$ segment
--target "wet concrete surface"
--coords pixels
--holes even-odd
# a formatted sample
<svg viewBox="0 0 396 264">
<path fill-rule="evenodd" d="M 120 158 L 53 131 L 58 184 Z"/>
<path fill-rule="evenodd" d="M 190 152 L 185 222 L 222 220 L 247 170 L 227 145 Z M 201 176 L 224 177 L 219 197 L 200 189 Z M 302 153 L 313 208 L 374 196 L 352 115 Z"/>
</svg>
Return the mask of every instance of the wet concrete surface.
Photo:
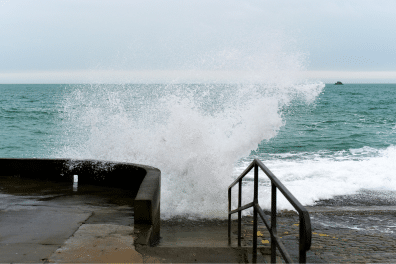
<svg viewBox="0 0 396 264">
<path fill-rule="evenodd" d="M 307 253 L 307 262 L 312 263 L 338 263 L 342 262 L 353 263 L 373 263 L 377 262 L 386 263 L 392 263 L 396 262 L 396 225 L 396 208 L 391 206 L 383 206 L 384 210 L 380 210 L 381 206 L 375 206 L 371 207 L 359 206 L 323 207 L 307 207 L 310 212 L 312 232 L 312 244 L 311 248 Z M 294 261 L 298 262 L 299 226 L 299 218 L 297 214 L 290 212 L 280 213 L 277 218 L 278 234 L 289 253 Z M 252 246 L 253 232 L 253 217 L 243 217 L 243 229 L 242 233 L 243 237 L 243 246 Z M 269 245 L 271 240 L 269 233 L 264 224 L 259 221 L 259 229 L 258 245 Z"/>
<path fill-rule="evenodd" d="M 48 182 L 2 176 L 0 182 L 0 262 L 47 262 L 49 257 L 59 248 L 84 224 L 109 224 L 127 226 L 133 229 L 133 201 L 125 190 L 92 186 L 78 186 L 73 188 L 73 184 Z"/>
<path fill-rule="evenodd" d="M 150 256 L 155 258 L 161 263 L 253 263 L 254 259 L 251 246 L 237 247 L 237 234 L 233 233 L 231 239 L 231 246 L 228 242 L 228 220 L 207 219 L 201 220 L 191 220 L 184 218 L 177 218 L 179 219 L 161 220 L 161 239 L 156 247 L 136 247 L 137 251 L 144 256 Z M 269 247 L 261 246 L 255 260 L 258 263 L 266 263 L 270 262 Z M 232 229 L 235 231 L 237 227 L 237 222 L 232 220 Z M 264 251 L 262 255 L 260 249 Z"/>
<path fill-rule="evenodd" d="M 209 263 L 218 262 L 249 263 L 253 261 L 252 248 L 252 217 L 243 217 L 243 233 L 242 247 L 237 249 L 236 220 L 232 223 L 232 248 L 228 247 L 227 226 L 228 222 L 223 220 L 189 220 L 184 218 L 161 221 L 161 239 L 156 247 L 133 247 L 131 235 L 133 228 L 133 201 L 127 191 L 116 189 L 91 186 L 78 186 L 77 189 L 71 184 L 34 181 L 12 177 L 0 177 L 0 262 L 42 262 L 83 262 L 122 262 L 163 263 L 198 262 Z M 312 229 L 312 246 L 307 255 L 308 262 L 320 263 L 337 262 L 396 262 L 396 207 L 393 203 L 392 194 L 381 192 L 370 192 L 371 199 L 366 199 L 364 195 L 360 194 L 332 199 L 318 202 L 318 206 L 307 207 L 311 217 Z M 298 216 L 292 212 L 284 212 L 278 216 L 278 233 L 293 259 L 298 261 Z M 269 262 L 269 249 L 270 237 L 265 227 L 261 222 L 259 229 L 258 245 L 265 256 L 259 255 L 257 262 Z M 83 247 L 74 247 L 69 245 L 77 245 L 82 241 Z M 95 253 L 99 247 L 100 252 Z"/>
<path fill-rule="evenodd" d="M 0 177 L 0 194 L 1 198 L 0 211 L 0 263 L 15 262 L 24 263 L 77 263 L 119 262 L 162 263 L 198 262 L 215 263 L 221 262 L 236 263 L 252 263 L 253 256 L 250 248 L 228 248 L 227 231 L 227 222 L 214 220 L 190 221 L 183 219 L 168 221 L 162 221 L 161 228 L 162 241 L 155 247 L 142 246 L 135 248 L 133 244 L 133 202 L 123 190 L 91 186 L 78 186 L 77 190 L 72 184 L 36 181 L 11 177 Z M 265 263 L 265 259 L 260 255 L 257 261 Z"/>
<path fill-rule="evenodd" d="M 49 257 L 49 262 L 62 263 L 86 263 L 109 262 L 143 262 L 142 256 L 135 249 L 133 245 L 133 234 L 134 228 L 129 226 L 106 224 L 83 224 L 68 240 Z"/>
<path fill-rule="evenodd" d="M 74 233 L 84 220 L 90 217 L 91 212 L 78 209 L 62 208 L 46 207 L 42 207 L 34 210 L 28 209 L 29 210 L 19 209 L 16 211 L 0 212 L 0 258 L 1 262 L 19 262 L 30 261 L 37 262 L 45 260 L 48 255 L 57 249 L 67 239 Z"/>
<path fill-rule="evenodd" d="M 165 220 L 161 220 L 161 239 L 157 247 L 228 247 L 228 220 L 190 220 L 183 218 L 177 218 L 179 219 Z M 237 228 L 237 223 L 233 220 L 232 228 Z M 232 246 L 236 246 L 234 239 Z"/>
</svg>

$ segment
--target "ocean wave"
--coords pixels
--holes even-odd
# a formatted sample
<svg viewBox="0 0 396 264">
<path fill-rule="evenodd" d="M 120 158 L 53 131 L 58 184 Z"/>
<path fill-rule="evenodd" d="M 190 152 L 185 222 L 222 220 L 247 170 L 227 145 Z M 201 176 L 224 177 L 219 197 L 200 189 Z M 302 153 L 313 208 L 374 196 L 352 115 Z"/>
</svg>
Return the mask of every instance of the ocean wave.
<svg viewBox="0 0 396 264">
<path fill-rule="evenodd" d="M 323 199 L 329 199 L 339 195 L 348 195 L 355 194 L 361 190 L 373 190 L 396 191 L 396 177 L 393 176 L 396 169 L 396 146 L 392 145 L 384 149 L 378 149 L 370 147 L 366 147 L 344 151 L 331 152 L 329 151 L 321 151 L 313 153 L 284 153 L 263 161 L 266 165 L 282 182 L 297 199 L 304 205 L 314 205 L 316 201 Z M 259 202 L 265 208 L 270 208 L 270 194 L 269 181 L 264 174 L 262 174 L 259 195 Z M 234 171 L 234 178 L 244 169 L 250 161 L 246 159 L 238 164 Z M 279 209 L 292 209 L 293 207 L 283 197 L 279 197 L 278 204 Z M 247 180 L 242 191 L 247 193 L 252 192 L 253 184 Z M 283 156 L 289 158 L 284 160 Z M 250 179 L 254 175 L 249 175 Z"/>
<path fill-rule="evenodd" d="M 195 85 L 119 86 L 103 85 L 79 87 L 65 97 L 61 119 L 64 133 L 62 148 L 55 150 L 54 156 L 81 159 L 85 158 L 146 164 L 157 167 L 162 171 L 162 217 L 169 217 L 185 215 L 210 218 L 224 218 L 227 214 L 227 187 L 233 180 L 232 172 L 236 161 L 240 158 L 249 155 L 252 150 L 256 149 L 261 141 L 275 137 L 280 127 L 284 124 L 280 110 L 282 106 L 297 97 L 310 103 L 325 85 L 321 83 L 309 83 L 304 85 L 274 87 L 268 84 L 226 85 Z"/>
</svg>

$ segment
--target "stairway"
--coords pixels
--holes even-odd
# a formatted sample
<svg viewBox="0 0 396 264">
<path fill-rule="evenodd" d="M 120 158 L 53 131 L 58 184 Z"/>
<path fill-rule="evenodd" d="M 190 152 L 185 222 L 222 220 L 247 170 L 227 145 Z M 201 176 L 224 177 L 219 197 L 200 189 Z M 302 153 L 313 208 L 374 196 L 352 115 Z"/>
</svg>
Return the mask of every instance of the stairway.
<svg viewBox="0 0 396 264">
<path fill-rule="evenodd" d="M 228 246 L 227 225 L 227 221 L 217 220 L 193 221 L 184 219 L 169 221 L 161 221 L 161 240 L 155 247 L 141 246 L 136 246 L 136 250 L 143 255 L 143 259 L 155 260 L 160 263 L 254 263 L 251 246 L 243 247 L 237 247 L 237 236 L 233 235 L 232 240 L 232 244 Z M 270 251 L 267 246 L 266 248 L 259 248 L 259 252 L 256 261 L 258 263 L 270 263 Z M 236 223 L 233 223 L 234 227 L 236 231 Z"/>
</svg>

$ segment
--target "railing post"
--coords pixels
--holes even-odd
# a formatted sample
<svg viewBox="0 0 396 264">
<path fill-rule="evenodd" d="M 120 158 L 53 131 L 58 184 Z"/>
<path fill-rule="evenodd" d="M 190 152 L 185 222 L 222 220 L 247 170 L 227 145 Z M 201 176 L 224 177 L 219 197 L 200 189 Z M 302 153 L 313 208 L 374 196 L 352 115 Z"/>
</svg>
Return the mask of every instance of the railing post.
<svg viewBox="0 0 396 264">
<path fill-rule="evenodd" d="M 240 179 L 238 185 L 238 208 L 239 210 L 242 205 L 242 179 Z M 238 247 L 241 247 L 241 211 L 239 211 L 238 214 Z"/>
<path fill-rule="evenodd" d="M 304 211 L 300 213 L 300 225 L 299 223 L 300 229 L 300 235 L 299 256 L 299 262 L 302 263 L 306 263 L 306 251 L 309 250 L 310 246 L 311 246 L 312 234 L 310 219 L 308 211 Z"/>
<path fill-rule="evenodd" d="M 303 213 L 300 213 L 299 222 L 299 235 L 300 239 L 299 244 L 299 263 L 306 263 L 306 256 L 305 245 L 305 241 L 306 237 L 304 228 L 305 224 Z"/>
<path fill-rule="evenodd" d="M 271 238 L 271 263 L 276 263 L 276 244 L 275 237 L 273 236 L 277 235 L 276 215 L 277 211 L 277 203 L 276 198 L 277 200 L 276 193 L 277 189 L 274 183 L 272 183 L 271 194 L 271 229 L 272 233 Z"/>
<path fill-rule="evenodd" d="M 253 222 L 254 220 L 253 227 L 253 257 L 257 258 L 257 224 L 258 226 L 257 219 L 257 210 L 255 206 L 253 208 Z M 255 161 L 254 170 L 254 201 L 253 199 L 254 205 L 258 204 L 258 166 L 256 162 Z"/>
<path fill-rule="evenodd" d="M 229 202 L 228 207 L 228 242 L 231 247 L 231 213 L 230 215 L 231 207 L 231 188 L 229 188 L 228 191 L 228 204 Z"/>
</svg>

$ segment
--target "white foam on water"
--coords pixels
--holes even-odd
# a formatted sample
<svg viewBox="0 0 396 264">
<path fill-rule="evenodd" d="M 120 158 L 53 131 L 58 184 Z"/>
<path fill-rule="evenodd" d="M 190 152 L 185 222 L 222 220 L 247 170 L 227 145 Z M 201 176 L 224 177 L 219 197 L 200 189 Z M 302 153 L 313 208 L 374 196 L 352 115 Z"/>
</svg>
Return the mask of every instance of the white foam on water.
<svg viewBox="0 0 396 264">
<path fill-rule="evenodd" d="M 306 153 L 295 154 L 292 159 L 275 158 L 263 161 L 266 165 L 296 198 L 304 205 L 314 205 L 317 200 L 324 199 L 328 199 L 338 195 L 347 195 L 354 194 L 363 189 L 385 191 L 396 191 L 396 178 L 394 174 L 396 170 L 396 146 L 391 146 L 385 149 L 378 149 L 367 147 L 356 149 L 352 149 L 348 152 L 342 151 L 323 157 L 323 153 L 310 153 L 308 159 Z M 261 184 L 259 190 L 259 202 L 262 207 L 270 209 L 270 184 L 267 177 L 261 172 L 260 177 Z M 278 192 L 278 201 L 277 205 L 279 209 L 293 209 L 292 205 Z M 243 192 L 248 193 L 253 192 L 253 184 L 249 182 L 245 184 Z M 248 162 L 244 162 L 240 167 L 235 170 L 233 174 L 239 174 L 246 167 Z M 289 156 L 286 154 L 279 156 Z M 248 199 L 243 202 L 247 203 Z"/>
<path fill-rule="evenodd" d="M 142 85 L 81 85 L 65 96 L 61 124 L 64 134 L 62 141 L 63 147 L 54 151 L 54 156 L 81 159 L 93 159 L 137 163 L 149 165 L 159 168 L 162 174 L 161 207 L 161 217 L 185 216 L 209 218 L 223 218 L 227 216 L 227 188 L 234 179 L 233 171 L 236 163 L 240 158 L 247 156 L 255 149 L 261 141 L 276 136 L 278 130 L 283 124 L 281 109 L 297 98 L 311 104 L 324 88 L 324 83 L 312 83 L 298 80 L 296 72 L 301 71 L 300 56 L 289 56 L 281 50 L 276 54 L 264 57 L 269 61 L 260 60 L 259 66 L 270 70 L 261 72 L 260 78 L 254 78 L 254 83 L 246 79 L 245 84 L 231 85 L 212 84 L 200 85 L 182 85 L 170 84 L 146 86 Z"/>
</svg>

